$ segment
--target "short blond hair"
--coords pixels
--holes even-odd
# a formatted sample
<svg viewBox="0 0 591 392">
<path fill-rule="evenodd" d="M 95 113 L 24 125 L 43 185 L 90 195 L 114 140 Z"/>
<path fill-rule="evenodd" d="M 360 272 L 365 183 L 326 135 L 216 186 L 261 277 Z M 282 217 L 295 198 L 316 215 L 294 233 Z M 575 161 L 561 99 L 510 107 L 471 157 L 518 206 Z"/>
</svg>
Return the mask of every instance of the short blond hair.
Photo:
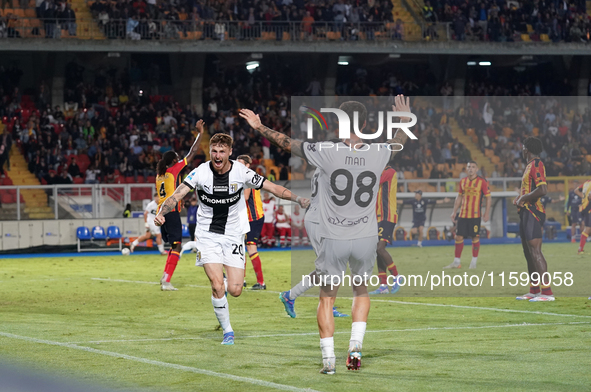
<svg viewBox="0 0 591 392">
<path fill-rule="evenodd" d="M 228 148 L 232 148 L 233 144 L 233 138 L 229 135 L 222 133 L 218 133 L 214 135 L 213 135 L 210 140 L 210 146 L 215 145 L 224 145 L 230 147 Z"/>
<path fill-rule="evenodd" d="M 242 160 L 248 164 L 252 164 L 252 158 L 248 155 L 244 154 L 239 156 L 235 159 L 240 160 Z"/>
</svg>

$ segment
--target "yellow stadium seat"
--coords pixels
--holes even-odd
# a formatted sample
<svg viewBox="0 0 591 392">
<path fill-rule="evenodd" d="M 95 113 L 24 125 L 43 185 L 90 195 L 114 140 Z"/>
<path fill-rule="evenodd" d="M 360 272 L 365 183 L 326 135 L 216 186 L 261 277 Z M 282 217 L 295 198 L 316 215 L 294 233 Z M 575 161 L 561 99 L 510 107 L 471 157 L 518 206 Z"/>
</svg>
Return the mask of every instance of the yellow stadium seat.
<svg viewBox="0 0 591 392">
<path fill-rule="evenodd" d="M 36 18 L 36 13 L 34 9 L 26 9 L 25 12 L 25 16 L 28 18 Z"/>
<path fill-rule="evenodd" d="M 474 129 L 470 128 L 468 130 L 467 128 L 466 134 L 469 136 L 473 136 L 475 133 Z"/>
<path fill-rule="evenodd" d="M 546 34 L 541 34 L 540 37 L 541 41 L 546 42 L 550 42 L 550 39 L 548 35 Z"/>
<path fill-rule="evenodd" d="M 527 29 L 527 33 L 530 34 L 534 31 L 533 28 L 534 27 L 530 24 L 528 24 L 526 25 Z"/>
<path fill-rule="evenodd" d="M 539 128 L 535 127 L 532 131 L 533 135 L 537 137 L 539 134 Z"/>
<path fill-rule="evenodd" d="M 591 155 L 586 155 L 585 158 L 587 161 L 591 163 Z"/>
<path fill-rule="evenodd" d="M 521 34 L 521 40 L 525 42 L 530 42 L 531 40 L 529 34 Z"/>
</svg>

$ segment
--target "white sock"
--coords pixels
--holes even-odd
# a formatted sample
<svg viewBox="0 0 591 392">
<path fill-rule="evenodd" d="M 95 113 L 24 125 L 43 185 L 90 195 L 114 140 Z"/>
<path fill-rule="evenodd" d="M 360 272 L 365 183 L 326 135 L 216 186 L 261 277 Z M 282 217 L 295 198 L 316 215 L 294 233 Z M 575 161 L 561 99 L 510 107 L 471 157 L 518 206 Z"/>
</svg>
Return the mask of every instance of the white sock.
<svg viewBox="0 0 591 392">
<path fill-rule="evenodd" d="M 472 265 L 474 265 L 474 267 L 477 263 L 477 259 L 479 258 L 475 257 L 472 257 L 471 264 Z"/>
<path fill-rule="evenodd" d="M 138 245 L 139 243 L 137 239 L 133 241 L 132 244 L 134 247 Z"/>
<path fill-rule="evenodd" d="M 458 265 L 460 264 L 461 260 L 462 259 L 455 257 L 457 258 L 454 258 L 453 264 L 457 266 Z"/>
<path fill-rule="evenodd" d="M 194 241 L 190 241 L 183 245 L 180 254 L 181 255 L 186 251 L 191 250 L 195 248 L 196 248 L 196 242 Z"/>
<path fill-rule="evenodd" d="M 289 297 L 290 300 L 294 300 L 300 296 L 305 292 L 312 287 L 312 279 L 305 278 L 303 281 L 298 282 L 295 286 L 291 288 L 290 292 Z"/>
<path fill-rule="evenodd" d="M 159 251 L 162 253 L 164 252 L 164 245 L 163 243 L 158 245 L 157 246 Z"/>
<path fill-rule="evenodd" d="M 418 241 L 418 244 L 419 246 L 422 245 L 422 241 Z"/>
<path fill-rule="evenodd" d="M 227 299 L 225 296 L 219 299 L 217 299 L 212 296 L 212 303 L 214 310 L 214 312 L 223 330 L 223 334 L 233 331 L 230 322 L 229 311 L 229 307 Z"/>
<path fill-rule="evenodd" d="M 334 347 L 334 339 L 333 337 L 330 337 L 326 338 L 321 338 L 320 341 L 320 347 L 322 352 L 322 356 L 323 360 L 331 360 L 332 358 L 333 362 L 335 358 Z"/>
<path fill-rule="evenodd" d="M 352 348 L 358 347 L 360 350 L 362 346 L 367 323 L 365 322 L 353 322 L 352 325 L 350 342 L 349 349 L 354 349 Z"/>
</svg>

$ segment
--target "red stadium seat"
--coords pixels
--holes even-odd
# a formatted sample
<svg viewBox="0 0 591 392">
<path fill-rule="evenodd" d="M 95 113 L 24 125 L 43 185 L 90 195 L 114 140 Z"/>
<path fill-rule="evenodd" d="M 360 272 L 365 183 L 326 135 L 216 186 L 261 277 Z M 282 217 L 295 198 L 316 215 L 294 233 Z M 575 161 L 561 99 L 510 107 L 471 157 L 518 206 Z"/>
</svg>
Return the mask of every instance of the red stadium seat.
<svg viewBox="0 0 591 392">
<path fill-rule="evenodd" d="M 84 184 L 84 179 L 80 177 L 74 177 L 73 179 L 73 183 L 76 184 Z"/>
<path fill-rule="evenodd" d="M 148 183 L 155 183 L 155 178 L 157 177 L 153 176 L 149 176 L 146 181 Z"/>
</svg>

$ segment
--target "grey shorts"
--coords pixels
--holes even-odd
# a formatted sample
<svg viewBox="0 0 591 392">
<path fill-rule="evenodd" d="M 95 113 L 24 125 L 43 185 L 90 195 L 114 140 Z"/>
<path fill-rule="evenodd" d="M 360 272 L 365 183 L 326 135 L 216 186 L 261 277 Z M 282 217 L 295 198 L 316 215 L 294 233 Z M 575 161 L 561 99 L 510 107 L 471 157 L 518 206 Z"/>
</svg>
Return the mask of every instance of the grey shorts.
<svg viewBox="0 0 591 392">
<path fill-rule="evenodd" d="M 363 277 L 365 273 L 368 280 L 371 275 L 375 266 L 377 243 L 377 237 L 372 236 L 353 240 L 346 240 L 322 239 L 319 249 L 318 255 L 315 263 L 316 267 L 316 271 L 319 276 L 332 275 L 342 276 L 346 271 L 348 265 L 350 269 L 352 277 L 359 275 Z"/>
</svg>

